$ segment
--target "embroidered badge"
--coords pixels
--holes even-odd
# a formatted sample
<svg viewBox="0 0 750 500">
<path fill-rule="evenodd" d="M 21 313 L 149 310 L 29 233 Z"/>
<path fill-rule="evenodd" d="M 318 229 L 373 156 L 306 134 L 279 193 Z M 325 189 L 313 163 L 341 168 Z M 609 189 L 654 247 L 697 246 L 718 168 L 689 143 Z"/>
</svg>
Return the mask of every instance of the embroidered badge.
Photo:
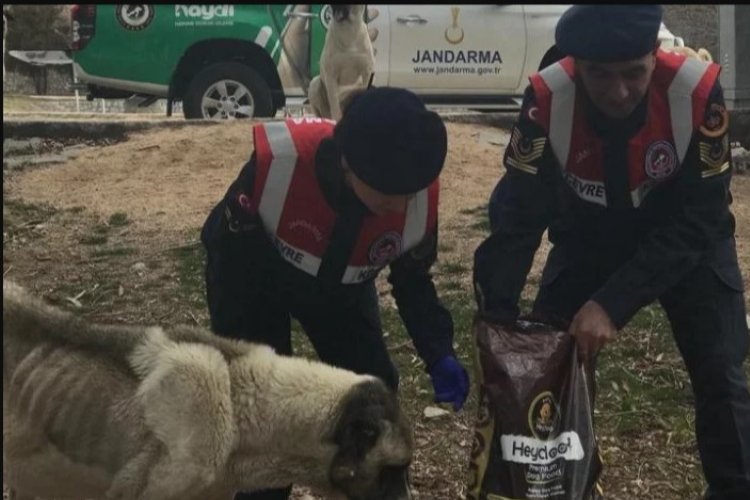
<svg viewBox="0 0 750 500">
<path fill-rule="evenodd" d="M 715 141 L 701 141 L 699 144 L 699 149 L 701 161 L 710 168 L 715 168 L 728 160 L 727 156 L 729 152 L 729 141 L 728 136 L 725 135 L 721 140 Z"/>
<path fill-rule="evenodd" d="M 725 133 L 727 131 L 729 124 L 728 112 L 724 106 L 720 104 L 712 103 L 709 108 L 705 119 L 703 123 L 699 128 L 700 132 L 704 135 L 711 138 L 718 137 Z"/>
<path fill-rule="evenodd" d="M 402 239 L 400 234 L 396 232 L 388 232 L 379 237 L 370 247 L 368 256 L 371 264 L 377 266 L 383 266 L 396 258 L 401 252 Z"/>
<path fill-rule="evenodd" d="M 701 178 L 709 178 L 721 174 L 730 168 L 729 158 L 730 154 L 729 140 L 728 135 L 724 135 L 721 140 L 715 140 L 701 141 L 699 144 L 699 152 L 701 161 L 704 167 L 701 173 Z"/>
<path fill-rule="evenodd" d="M 539 123 L 538 122 L 538 118 L 539 108 L 536 106 L 530 106 L 527 112 L 527 116 L 531 121 Z"/>
<path fill-rule="evenodd" d="M 671 143 L 664 141 L 656 141 L 648 147 L 645 157 L 645 170 L 647 175 L 653 179 L 658 180 L 664 179 L 668 177 L 676 170 L 677 164 L 675 150 Z"/>
<path fill-rule="evenodd" d="M 543 153 L 546 141 L 546 137 L 540 137 L 531 139 L 522 135 L 518 128 L 514 128 L 510 140 L 510 151 L 506 158 L 506 162 L 513 167 L 528 173 L 535 175 L 539 171 L 537 167 L 530 164 L 541 157 Z"/>
</svg>

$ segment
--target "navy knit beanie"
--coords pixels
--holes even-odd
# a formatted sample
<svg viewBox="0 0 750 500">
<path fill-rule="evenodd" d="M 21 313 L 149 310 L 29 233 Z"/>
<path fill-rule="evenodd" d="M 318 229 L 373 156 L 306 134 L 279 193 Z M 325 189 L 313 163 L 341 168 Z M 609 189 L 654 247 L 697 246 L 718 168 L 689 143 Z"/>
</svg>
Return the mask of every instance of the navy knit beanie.
<svg viewBox="0 0 750 500">
<path fill-rule="evenodd" d="M 619 62 L 639 58 L 654 50 L 662 20 L 663 9 L 661 5 L 574 5 L 563 13 L 556 26 L 555 37 L 557 47 L 566 55 L 579 59 L 600 62 Z"/>
<path fill-rule="evenodd" d="M 439 175 L 443 167 L 447 151 L 447 132 L 442 120 L 435 112 L 429 111 L 419 97 L 406 89 L 387 87 L 376 87 L 367 90 L 353 98 L 335 129 L 335 136 L 343 155 L 356 176 L 372 188 L 384 194 L 413 194 L 429 186 Z"/>
</svg>

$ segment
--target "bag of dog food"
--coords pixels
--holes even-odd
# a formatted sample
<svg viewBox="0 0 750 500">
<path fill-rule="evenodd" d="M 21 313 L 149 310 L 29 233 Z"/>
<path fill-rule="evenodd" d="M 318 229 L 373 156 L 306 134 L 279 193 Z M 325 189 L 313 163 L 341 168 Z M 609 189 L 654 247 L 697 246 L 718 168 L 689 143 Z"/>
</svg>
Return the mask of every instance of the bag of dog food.
<svg viewBox="0 0 750 500">
<path fill-rule="evenodd" d="M 593 368 L 579 364 L 574 339 L 566 332 L 544 324 L 519 321 L 512 327 L 501 327 L 476 319 L 474 323 L 480 401 L 469 470 L 469 492 L 466 500 L 510 500 L 535 499 L 578 500 L 595 498 L 597 477 L 602 469 L 593 426 L 594 379 Z"/>
</svg>

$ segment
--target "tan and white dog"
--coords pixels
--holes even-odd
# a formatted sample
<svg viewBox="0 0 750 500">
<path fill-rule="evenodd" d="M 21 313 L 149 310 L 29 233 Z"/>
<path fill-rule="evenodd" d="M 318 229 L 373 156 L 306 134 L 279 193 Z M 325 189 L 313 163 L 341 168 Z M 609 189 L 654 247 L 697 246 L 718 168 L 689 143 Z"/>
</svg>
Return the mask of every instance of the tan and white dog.
<svg viewBox="0 0 750 500">
<path fill-rule="evenodd" d="M 158 500 L 177 499 L 231 499 L 235 492 L 304 484 L 333 498 L 364 500 L 406 500 L 409 496 L 406 473 L 413 452 L 411 431 L 394 394 L 378 379 L 299 358 L 278 356 L 266 346 L 221 338 L 204 329 L 186 327 L 162 328 L 94 324 L 44 303 L 17 285 L 3 281 L 3 389 L 4 479 L 14 498 L 92 498 Z"/>
<path fill-rule="evenodd" d="M 340 120 L 342 113 L 342 101 L 355 90 L 368 87 L 374 68 L 374 55 L 371 37 L 364 19 L 366 5 L 332 5 L 332 17 L 325 40 L 320 62 L 320 75 L 311 80 L 308 90 L 308 98 L 313 112 L 320 117 Z"/>
<path fill-rule="evenodd" d="M 677 46 L 675 47 L 671 47 L 665 50 L 681 54 L 691 58 L 707 62 L 713 62 L 713 58 L 708 50 L 704 48 L 699 48 L 697 51 L 687 46 Z"/>
</svg>

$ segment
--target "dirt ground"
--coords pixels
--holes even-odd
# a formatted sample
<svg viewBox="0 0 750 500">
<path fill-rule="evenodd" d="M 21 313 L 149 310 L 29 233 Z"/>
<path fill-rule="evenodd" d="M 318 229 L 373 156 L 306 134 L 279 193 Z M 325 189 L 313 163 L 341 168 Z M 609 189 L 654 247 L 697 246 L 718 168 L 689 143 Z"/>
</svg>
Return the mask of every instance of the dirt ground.
<svg viewBox="0 0 750 500">
<path fill-rule="evenodd" d="M 186 279 L 172 258 L 173 252 L 196 246 L 199 226 L 252 152 L 251 122 L 235 122 L 209 127 L 189 127 L 132 134 L 127 141 L 105 146 L 86 147 L 76 158 L 60 164 L 3 173 L 4 212 L 3 277 L 14 279 L 38 294 L 96 320 L 146 323 L 191 322 L 206 324 L 206 311 L 192 307 L 196 303 L 178 294 L 180 280 Z M 484 126 L 448 123 L 449 152 L 442 180 L 439 232 L 447 250 L 441 252 L 441 260 L 469 265 L 473 250 L 481 240 L 482 232 L 465 233 L 460 230 L 471 223 L 466 214 L 481 210 L 501 173 L 500 158 L 508 137 L 507 131 Z M 471 444 L 475 401 L 471 400 L 464 412 L 433 420 L 424 419 L 421 408 L 412 409 L 417 447 L 411 476 L 419 499 L 456 499 L 465 495 L 464 476 Z M 744 277 L 750 275 L 750 176 L 735 176 L 733 185 L 739 254 Z M 538 282 L 540 267 L 548 249 L 545 242 L 535 261 L 525 294 L 530 294 L 532 284 Z M 632 498 L 624 484 L 610 483 L 611 498 Z M 468 288 L 469 272 L 460 278 L 464 289 Z M 303 498 L 306 492 L 296 488 L 294 498 Z M 637 461 L 637 457 L 618 457 L 618 461 Z M 20 209 L 27 210 L 22 220 L 16 218 Z M 6 203 L 14 203 L 14 211 L 6 210 Z M 89 244 L 99 237 L 100 246 Z"/>
</svg>

